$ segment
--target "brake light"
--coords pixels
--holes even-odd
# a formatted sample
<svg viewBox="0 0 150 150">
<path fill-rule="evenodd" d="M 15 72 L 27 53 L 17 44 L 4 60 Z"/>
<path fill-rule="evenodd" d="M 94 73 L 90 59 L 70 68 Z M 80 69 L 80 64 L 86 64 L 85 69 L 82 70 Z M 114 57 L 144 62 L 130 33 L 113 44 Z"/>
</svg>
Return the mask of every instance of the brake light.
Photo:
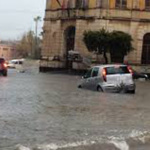
<svg viewBox="0 0 150 150">
<path fill-rule="evenodd" d="M 102 71 L 102 75 L 105 82 L 107 81 L 106 76 L 106 70 L 105 67 Z"/>
<path fill-rule="evenodd" d="M 129 66 L 127 67 L 129 72 L 132 74 L 133 74 L 133 71 L 131 67 Z"/>
<path fill-rule="evenodd" d="M 6 63 L 3 63 L 3 65 L 6 69 L 8 67 Z"/>
</svg>

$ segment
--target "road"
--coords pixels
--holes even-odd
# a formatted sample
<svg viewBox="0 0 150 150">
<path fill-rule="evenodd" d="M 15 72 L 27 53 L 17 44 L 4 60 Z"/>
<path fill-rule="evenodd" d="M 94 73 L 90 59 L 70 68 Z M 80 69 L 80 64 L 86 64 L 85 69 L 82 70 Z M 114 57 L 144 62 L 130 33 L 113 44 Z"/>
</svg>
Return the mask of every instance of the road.
<svg viewBox="0 0 150 150">
<path fill-rule="evenodd" d="M 16 149 L 21 150 L 54 150 L 58 149 L 63 150 L 128 150 L 150 150 L 150 137 L 150 89 L 149 91 L 150 81 L 136 81 L 137 90 L 135 94 L 101 93 L 84 89 L 78 89 L 77 84 L 80 79 L 80 76 L 57 73 L 38 73 L 37 68 L 21 73 L 18 72 L 14 69 L 9 69 L 8 77 L 0 76 L 0 150 L 12 150 Z"/>
</svg>

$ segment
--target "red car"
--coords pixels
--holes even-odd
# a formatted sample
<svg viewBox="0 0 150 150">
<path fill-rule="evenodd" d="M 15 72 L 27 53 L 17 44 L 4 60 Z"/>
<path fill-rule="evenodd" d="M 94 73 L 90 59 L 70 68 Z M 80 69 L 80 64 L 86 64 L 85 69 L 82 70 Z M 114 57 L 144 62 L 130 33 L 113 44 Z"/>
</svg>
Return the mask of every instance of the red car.
<svg viewBox="0 0 150 150">
<path fill-rule="evenodd" d="M 3 76 L 7 76 L 7 64 L 4 58 L 0 58 L 0 72 Z"/>
</svg>

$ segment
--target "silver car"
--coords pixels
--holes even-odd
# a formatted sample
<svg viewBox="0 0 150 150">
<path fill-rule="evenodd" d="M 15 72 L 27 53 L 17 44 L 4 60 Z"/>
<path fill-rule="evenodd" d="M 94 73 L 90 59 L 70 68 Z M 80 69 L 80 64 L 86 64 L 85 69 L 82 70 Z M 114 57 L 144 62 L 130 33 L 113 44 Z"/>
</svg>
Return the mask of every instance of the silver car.
<svg viewBox="0 0 150 150">
<path fill-rule="evenodd" d="M 98 91 L 110 91 L 119 92 L 123 91 L 133 93 L 135 93 L 135 85 L 132 74 L 132 70 L 126 65 L 110 64 L 112 65 L 103 65 L 95 66 L 88 70 L 86 74 L 83 76 L 81 81 L 78 86 L 80 88 L 84 88 L 95 89 Z"/>
</svg>

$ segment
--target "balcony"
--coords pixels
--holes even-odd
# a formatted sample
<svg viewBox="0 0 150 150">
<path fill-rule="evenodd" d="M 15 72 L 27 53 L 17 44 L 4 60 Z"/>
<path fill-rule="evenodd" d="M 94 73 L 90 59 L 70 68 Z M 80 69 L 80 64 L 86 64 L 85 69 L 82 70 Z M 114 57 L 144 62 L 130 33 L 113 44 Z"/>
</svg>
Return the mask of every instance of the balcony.
<svg viewBox="0 0 150 150">
<path fill-rule="evenodd" d="M 111 9 L 106 9 L 98 8 L 96 9 L 69 9 L 61 10 L 61 9 L 53 11 L 51 10 L 47 10 L 46 12 L 46 16 L 45 20 L 55 21 L 56 20 L 74 20 L 78 19 L 87 20 L 102 19 L 100 18 L 114 20 L 125 20 L 142 21 L 147 20 L 149 21 L 150 16 L 150 12 L 146 11 L 129 10 Z"/>
<path fill-rule="evenodd" d="M 47 10 L 46 13 L 46 19 L 44 20 L 61 20 L 76 19 L 88 19 L 86 20 L 90 19 L 94 19 L 95 18 L 97 14 L 93 12 L 96 12 L 96 8 L 94 11 L 89 9 L 90 10 L 76 9 L 64 9 L 66 10 L 61 10 L 53 11 Z"/>
</svg>

